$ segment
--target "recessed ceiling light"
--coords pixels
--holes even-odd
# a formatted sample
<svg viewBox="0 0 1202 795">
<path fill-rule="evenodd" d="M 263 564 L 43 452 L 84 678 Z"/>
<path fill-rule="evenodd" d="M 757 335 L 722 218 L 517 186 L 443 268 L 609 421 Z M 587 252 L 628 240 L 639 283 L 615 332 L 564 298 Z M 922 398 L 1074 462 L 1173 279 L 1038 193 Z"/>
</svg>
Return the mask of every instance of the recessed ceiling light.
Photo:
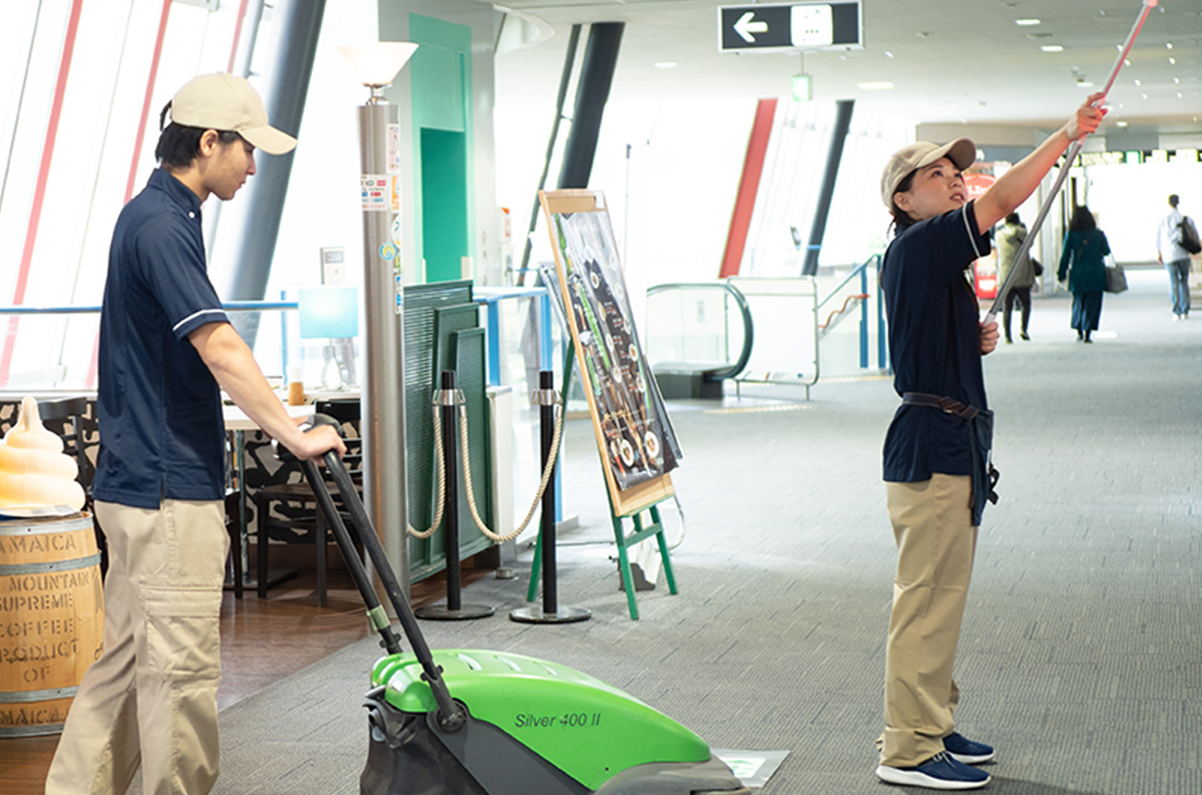
<svg viewBox="0 0 1202 795">
<path fill-rule="evenodd" d="M 1137 86 L 1141 86 L 1142 84 L 1141 80 L 1137 78 L 1135 79 L 1134 80 L 1134 84 Z"/>
<path fill-rule="evenodd" d="M 658 62 L 653 65 L 657 68 L 662 69 L 672 69 L 677 67 L 679 65 L 675 62 Z"/>
<path fill-rule="evenodd" d="M 1171 50 L 1172 48 L 1173 50 L 1173 45 L 1171 42 L 1167 42 L 1166 44 L 1166 48 Z"/>
<path fill-rule="evenodd" d="M 1054 52 L 1060 52 L 1064 50 L 1063 46 L 1059 45 L 1045 45 L 1041 47 L 1042 51 L 1051 53 Z"/>
<path fill-rule="evenodd" d="M 894 86 L 893 82 L 884 81 L 871 81 L 867 82 L 857 83 L 857 87 L 863 90 L 869 91 L 880 90 L 887 90 L 893 88 Z"/>
<path fill-rule="evenodd" d="M 1041 20 L 1032 18 L 1027 18 L 1025 19 L 1019 19 L 1015 21 L 1016 25 L 1023 26 L 1033 26 L 1041 24 Z"/>
<path fill-rule="evenodd" d="M 1123 128 L 1127 127 L 1129 122 L 1125 121 L 1116 121 L 1115 123 L 1117 127 Z"/>
<path fill-rule="evenodd" d="M 884 53 L 886 57 L 891 59 L 895 57 L 893 53 L 889 51 L 885 51 Z"/>
<path fill-rule="evenodd" d="M 1175 65 L 1176 61 L 1175 58 L 1171 58 L 1171 56 L 1168 60 L 1171 65 Z"/>
<path fill-rule="evenodd" d="M 1078 86 L 1083 88 L 1092 87 L 1094 84 L 1090 81 L 1080 79 L 1076 81 Z"/>
</svg>

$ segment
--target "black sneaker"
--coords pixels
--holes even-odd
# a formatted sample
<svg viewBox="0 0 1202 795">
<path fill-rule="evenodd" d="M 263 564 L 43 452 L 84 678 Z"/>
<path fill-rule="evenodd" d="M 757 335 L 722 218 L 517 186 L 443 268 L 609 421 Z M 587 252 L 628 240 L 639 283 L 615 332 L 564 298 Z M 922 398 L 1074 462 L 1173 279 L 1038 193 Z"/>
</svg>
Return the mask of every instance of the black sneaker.
<svg viewBox="0 0 1202 795">
<path fill-rule="evenodd" d="M 994 748 L 986 744 L 969 740 L 958 733 L 954 732 L 944 738 L 944 748 L 956 761 L 969 765 L 977 765 L 992 761 L 996 756 Z"/>
<path fill-rule="evenodd" d="M 923 787 L 942 790 L 961 790 L 974 789 L 986 786 L 991 780 L 991 776 L 983 771 L 957 761 L 946 751 L 937 754 L 918 766 L 901 768 L 879 765 L 875 772 L 882 781 L 892 784 Z"/>
</svg>

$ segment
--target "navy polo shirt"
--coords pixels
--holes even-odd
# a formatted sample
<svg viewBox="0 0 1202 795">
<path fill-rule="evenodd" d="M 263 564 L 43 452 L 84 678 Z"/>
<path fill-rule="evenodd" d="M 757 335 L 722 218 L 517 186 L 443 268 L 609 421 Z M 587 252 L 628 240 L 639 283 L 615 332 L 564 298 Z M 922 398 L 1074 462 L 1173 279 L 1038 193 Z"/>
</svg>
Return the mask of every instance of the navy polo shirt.
<svg viewBox="0 0 1202 795">
<path fill-rule="evenodd" d="M 899 233 L 887 249 L 882 266 L 882 285 L 888 320 L 890 354 L 896 393 L 917 392 L 949 397 L 980 409 L 987 409 L 981 362 L 978 305 L 971 283 L 970 266 L 973 260 L 991 251 L 988 234 L 978 234 L 973 201 L 958 209 L 914 224 Z M 969 422 L 934 408 L 902 405 L 898 408 L 884 442 L 884 480 L 892 482 L 917 482 L 930 479 L 931 474 L 970 475 L 972 471 Z"/>
<path fill-rule="evenodd" d="M 100 327 L 98 417 L 101 446 L 92 494 L 98 500 L 157 510 L 162 499 L 215 500 L 223 498 L 225 481 L 224 427 L 220 388 L 186 335 L 208 322 L 229 322 L 207 274 L 199 197 L 166 170 L 155 170 L 144 190 L 121 210 L 111 245 Z"/>
</svg>

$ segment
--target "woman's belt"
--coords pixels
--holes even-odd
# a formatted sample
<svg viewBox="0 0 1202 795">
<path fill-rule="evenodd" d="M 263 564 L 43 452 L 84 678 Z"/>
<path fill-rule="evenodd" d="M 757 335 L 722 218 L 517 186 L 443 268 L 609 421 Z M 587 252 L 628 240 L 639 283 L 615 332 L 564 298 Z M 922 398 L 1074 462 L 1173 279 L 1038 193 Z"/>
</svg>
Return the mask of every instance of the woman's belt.
<svg viewBox="0 0 1202 795">
<path fill-rule="evenodd" d="M 971 421 L 980 413 L 980 409 L 967 405 L 948 397 L 942 397 L 934 394 L 915 392 L 907 392 L 902 395 L 903 405 L 914 405 L 938 408 L 945 412 Z"/>
<path fill-rule="evenodd" d="M 1000 474 L 991 462 L 992 430 L 992 412 L 964 404 L 951 398 L 927 393 L 907 392 L 902 394 L 903 404 L 936 408 L 968 421 L 970 430 L 970 447 L 972 459 L 972 498 L 971 509 L 973 526 L 980 526 L 986 503 L 997 504 L 998 496 L 995 489 Z"/>
</svg>

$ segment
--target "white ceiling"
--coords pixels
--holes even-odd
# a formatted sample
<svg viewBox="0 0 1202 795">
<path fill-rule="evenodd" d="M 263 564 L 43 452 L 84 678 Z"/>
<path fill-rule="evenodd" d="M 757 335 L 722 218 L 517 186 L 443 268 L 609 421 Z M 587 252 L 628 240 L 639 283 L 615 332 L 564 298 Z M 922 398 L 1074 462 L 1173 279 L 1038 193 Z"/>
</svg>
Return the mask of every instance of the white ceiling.
<svg viewBox="0 0 1202 795">
<path fill-rule="evenodd" d="M 856 99 L 857 107 L 906 116 L 918 122 L 987 123 L 1051 128 L 1060 124 L 1087 94 L 1103 86 L 1143 6 L 1136 0 L 862 0 L 863 50 L 734 54 L 718 52 L 717 6 L 754 4 L 707 0 L 510 0 L 496 5 L 541 22 L 525 25 L 529 32 L 540 28 L 546 38 L 497 57 L 497 101 L 554 103 L 571 25 L 603 21 L 626 21 L 611 99 L 699 99 L 707 97 L 788 97 L 793 75 L 803 69 L 812 76 L 815 100 Z M 1165 133 L 1202 134 L 1202 0 L 1161 0 L 1150 12 L 1138 38 L 1108 97 L 1108 126 L 1120 122 Z M 893 89 L 872 91 L 859 88 L 857 83 L 891 81 Z M 1016 19 L 1041 19 L 1038 26 L 1018 26 Z M 1063 52 L 1045 54 L 1040 47 L 1061 44 Z M 658 68 L 661 62 L 676 62 L 676 68 Z M 587 26 L 581 34 L 580 53 L 587 39 Z M 1095 89 L 1078 84 L 1092 80 Z"/>
</svg>

